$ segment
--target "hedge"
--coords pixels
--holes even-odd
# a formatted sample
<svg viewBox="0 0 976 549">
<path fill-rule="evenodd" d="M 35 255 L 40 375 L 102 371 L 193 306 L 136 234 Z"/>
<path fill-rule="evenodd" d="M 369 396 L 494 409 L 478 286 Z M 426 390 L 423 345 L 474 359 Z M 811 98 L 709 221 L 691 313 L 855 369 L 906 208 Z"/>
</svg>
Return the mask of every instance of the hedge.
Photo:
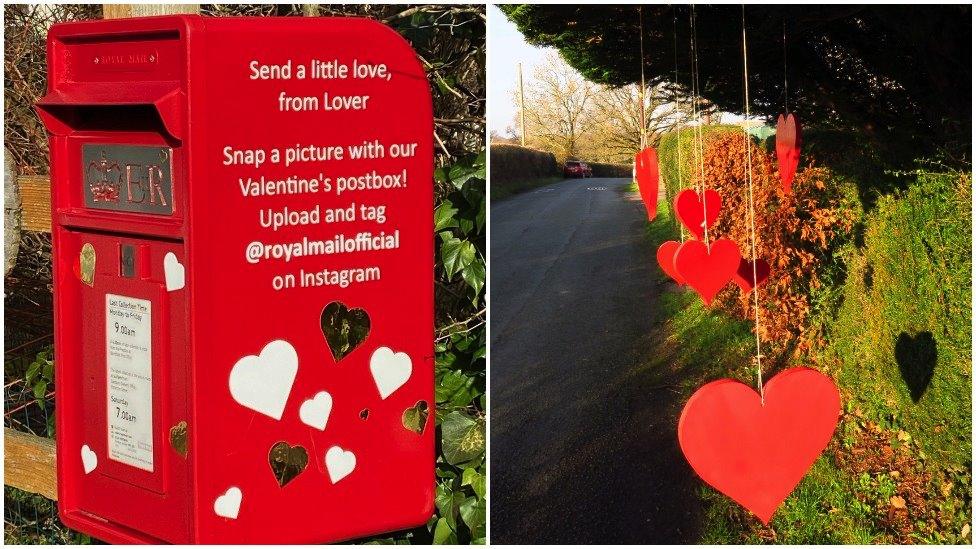
<svg viewBox="0 0 976 549">
<path fill-rule="evenodd" d="M 587 162 L 592 169 L 593 177 L 624 178 L 624 177 L 629 178 L 633 177 L 633 165 L 629 164 L 617 164 L 595 163 Z"/>
<path fill-rule="evenodd" d="M 490 148 L 490 177 L 493 184 L 518 180 L 562 176 L 562 166 L 557 163 L 555 156 L 551 153 L 511 144 L 492 144 Z"/>
</svg>

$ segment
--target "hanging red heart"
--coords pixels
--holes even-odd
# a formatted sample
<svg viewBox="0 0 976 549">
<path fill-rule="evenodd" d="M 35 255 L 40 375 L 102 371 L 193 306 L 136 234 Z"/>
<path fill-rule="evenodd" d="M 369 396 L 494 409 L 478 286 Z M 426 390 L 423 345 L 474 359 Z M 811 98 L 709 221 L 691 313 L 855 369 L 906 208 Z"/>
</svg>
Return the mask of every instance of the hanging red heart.
<svg viewBox="0 0 976 549">
<path fill-rule="evenodd" d="M 686 283 L 680 275 L 675 268 L 675 253 L 682 244 L 676 241 L 666 241 L 659 246 L 657 253 L 657 260 L 662 270 L 678 284 L 682 285 Z"/>
<path fill-rule="evenodd" d="M 838 390 L 830 378 L 811 368 L 796 367 L 785 370 L 769 380 L 764 387 L 764 405 L 754 388 L 730 379 L 722 379 L 706 384 L 695 392 L 686 404 L 679 419 L 678 436 L 681 449 L 689 463 L 702 480 L 748 509 L 767 525 L 776 509 L 792 491 L 828 444 L 838 423 L 841 410 Z"/>
<path fill-rule="evenodd" d="M 704 206 L 698 193 L 691 189 L 684 189 L 675 198 L 674 205 L 676 217 L 699 240 L 703 239 L 705 229 L 706 207 L 707 209 L 707 224 L 710 228 L 717 218 L 721 207 L 721 197 L 717 191 L 710 189 L 704 191 Z"/>
<path fill-rule="evenodd" d="M 656 216 L 658 196 L 659 174 L 658 157 L 655 149 L 648 147 L 641 151 L 635 155 L 635 174 L 639 191 L 647 211 L 648 219 L 651 220 Z"/>
<path fill-rule="evenodd" d="M 776 141 L 776 151 L 779 173 L 784 193 L 790 194 L 793 180 L 799 163 L 801 142 L 801 128 L 794 115 L 791 113 L 786 115 L 779 115 L 777 122 Z"/>
<path fill-rule="evenodd" d="M 700 241 L 690 240 L 683 243 L 676 252 L 674 262 L 676 271 L 681 278 L 699 294 L 706 306 L 710 305 L 715 296 L 732 278 L 739 266 L 741 259 L 739 249 L 735 242 L 727 239 L 719 239 L 712 242 L 710 248 Z"/>
<path fill-rule="evenodd" d="M 753 262 L 743 258 L 733 278 L 733 282 L 736 284 L 747 294 L 753 289 L 753 282 L 754 278 L 753 267 Z M 761 285 L 768 277 L 770 273 L 770 268 L 767 262 L 758 257 L 755 262 L 755 277 L 757 285 Z"/>
</svg>

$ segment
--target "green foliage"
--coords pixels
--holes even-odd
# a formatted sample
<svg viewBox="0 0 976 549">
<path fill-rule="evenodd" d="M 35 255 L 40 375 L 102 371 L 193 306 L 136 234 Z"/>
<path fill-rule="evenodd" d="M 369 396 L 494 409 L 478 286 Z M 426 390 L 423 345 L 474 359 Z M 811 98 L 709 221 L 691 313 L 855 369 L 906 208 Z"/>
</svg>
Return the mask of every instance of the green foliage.
<svg viewBox="0 0 976 549">
<path fill-rule="evenodd" d="M 808 290 L 816 313 L 810 320 L 823 336 L 820 344 L 789 362 L 814 364 L 833 375 L 841 389 L 846 413 L 832 444 L 775 514 L 770 528 L 763 528 L 733 501 L 704 485 L 701 490 L 704 509 L 702 543 L 741 543 L 846 544 L 889 543 L 908 532 L 909 540 L 927 543 L 966 543 L 971 515 L 971 403 L 972 386 L 971 329 L 971 216 L 972 184 L 969 174 L 912 172 L 914 182 L 892 195 L 880 192 L 904 185 L 892 179 L 875 185 L 870 182 L 873 160 L 866 158 L 863 169 L 856 166 L 857 160 L 821 155 L 845 166 L 832 173 L 828 187 L 846 188 L 852 180 L 875 196 L 876 207 L 866 215 L 859 237 L 836 250 L 838 270 L 821 278 L 822 286 Z M 657 311 L 669 337 L 663 350 L 647 371 L 678 375 L 677 388 L 685 398 L 706 381 L 722 376 L 753 384 L 751 325 L 704 308 L 694 294 L 680 290 L 662 293 Z M 932 382 L 916 403 L 898 363 L 935 356 Z M 662 145 L 662 171 L 671 194 L 676 187 L 678 135 L 670 134 Z M 667 204 L 662 204 L 658 218 L 647 226 L 651 247 L 678 234 Z M 905 495 L 905 471 L 914 471 L 908 511 L 912 521 L 895 529 L 890 501 L 895 494 Z M 862 461 L 867 454 L 854 452 L 871 452 L 876 464 L 868 473 L 854 474 L 835 460 Z M 905 345 L 934 341 L 934 351 L 898 352 L 900 340 Z M 865 425 L 872 426 L 879 446 L 864 446 Z M 896 459 L 884 453 L 903 444 L 911 446 Z M 918 463 L 910 467 L 903 462 L 906 453 Z M 856 208 L 854 198 L 845 207 Z M 905 178 L 906 174 L 881 175 Z"/>
<path fill-rule="evenodd" d="M 490 148 L 491 167 L 491 199 L 497 199 L 559 180 L 562 175 L 561 167 L 557 162 L 555 156 L 551 153 L 511 144 L 492 144 Z"/>
<path fill-rule="evenodd" d="M 633 164 L 616 164 L 592 162 L 586 163 L 592 168 L 593 177 L 622 178 L 631 178 L 633 175 Z"/>
<path fill-rule="evenodd" d="M 971 236 L 971 178 L 965 174 L 922 174 L 907 191 L 881 198 L 866 220 L 862 249 L 852 253 L 840 311 L 831 328 L 828 355 L 838 360 L 840 385 L 877 417 L 897 409 L 904 428 L 914 436 L 927 454 L 943 464 L 966 464 L 971 456 L 971 403 L 972 381 L 971 328 L 972 259 L 970 254 Z M 916 403 L 900 368 L 929 368 L 923 355 L 898 356 L 899 341 L 908 348 L 920 345 L 934 346 L 934 369 L 930 384 Z"/>
<path fill-rule="evenodd" d="M 658 146 L 659 169 L 666 189 L 666 201 L 671 204 L 674 198 L 682 189 L 691 187 L 694 181 L 700 178 L 701 158 L 710 141 L 721 134 L 730 133 L 742 134 L 742 130 L 739 126 L 731 125 L 702 125 L 700 129 L 703 142 L 699 144 L 698 137 L 699 127 L 687 127 L 663 135 Z"/>
<path fill-rule="evenodd" d="M 479 154 L 461 158 L 454 165 L 436 169 L 435 177 L 442 188 L 450 189 L 435 209 L 435 231 L 440 244 L 436 276 L 442 288 L 449 289 L 456 304 L 439 321 L 443 326 L 435 346 L 435 389 L 436 415 L 440 441 L 437 463 L 436 514 L 427 524 L 432 543 L 486 543 L 486 461 L 485 410 L 486 366 L 485 291 L 486 273 L 485 262 L 486 238 L 485 153 L 483 149 Z M 439 317 L 443 314 L 443 301 L 438 300 Z"/>
<path fill-rule="evenodd" d="M 617 87 L 646 80 L 650 86 L 674 83 L 676 69 L 679 88 L 686 91 L 691 81 L 690 18 L 694 11 L 698 50 L 697 69 L 702 95 L 723 111 L 742 113 L 743 15 L 748 36 L 750 94 L 752 114 L 772 117 L 784 110 L 783 71 L 788 70 L 789 109 L 798 111 L 801 122 L 859 133 L 872 139 L 877 148 L 915 146 L 914 158 L 930 154 L 937 148 L 950 143 L 964 165 L 970 157 L 971 129 L 971 6 L 911 6 L 767 5 L 742 8 L 731 5 L 640 5 L 578 5 L 507 4 L 499 7 L 532 45 L 556 47 L 567 63 L 593 82 Z M 784 32 L 788 43 L 784 67 Z M 948 83 L 955 81 L 968 84 L 954 87 Z"/>
<path fill-rule="evenodd" d="M 5 515 L 4 546 L 46 544 L 71 545 L 92 544 L 93 540 L 88 536 L 66 528 L 58 518 L 56 502 L 39 495 L 26 492 L 5 485 L 4 490 L 4 509 Z"/>
<path fill-rule="evenodd" d="M 27 368 L 25 375 L 26 384 L 32 392 L 38 407 L 47 412 L 50 407 L 47 397 L 49 391 L 53 391 L 54 385 L 54 353 L 53 344 L 39 352 Z M 55 416 L 50 412 L 47 416 L 46 435 L 53 438 L 55 430 Z"/>
</svg>

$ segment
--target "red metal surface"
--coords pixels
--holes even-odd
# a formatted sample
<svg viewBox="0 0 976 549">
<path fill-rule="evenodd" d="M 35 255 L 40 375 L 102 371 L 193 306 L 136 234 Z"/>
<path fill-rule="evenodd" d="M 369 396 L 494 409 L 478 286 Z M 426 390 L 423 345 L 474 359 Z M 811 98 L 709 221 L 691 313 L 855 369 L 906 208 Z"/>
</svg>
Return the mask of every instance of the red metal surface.
<svg viewBox="0 0 976 549">
<path fill-rule="evenodd" d="M 653 148 L 649 147 L 639 152 L 635 156 L 635 169 L 637 182 L 640 194 L 647 211 L 648 219 L 651 220 L 656 216 L 657 210 L 659 179 L 659 169 L 657 151 Z"/>
<path fill-rule="evenodd" d="M 777 120 L 776 145 L 776 154 L 779 173 L 784 193 L 790 194 L 793 180 L 799 163 L 801 142 L 801 128 L 793 113 L 785 115 L 780 114 Z"/>
<path fill-rule="evenodd" d="M 756 285 L 760 285 L 764 283 L 770 274 L 770 268 L 768 263 L 761 258 L 757 258 L 755 262 L 755 274 L 753 271 L 753 262 L 743 257 L 732 281 L 741 288 L 745 294 L 752 291 L 753 287 L 753 281 L 756 280 Z"/>
<path fill-rule="evenodd" d="M 666 241 L 659 246 L 656 254 L 657 260 L 662 270 L 679 285 L 687 284 L 676 269 L 674 260 L 677 250 L 682 244 L 676 241 Z"/>
<path fill-rule="evenodd" d="M 685 189 L 676 195 L 674 204 L 676 217 L 698 240 L 702 240 L 704 236 L 706 212 L 707 214 L 707 224 L 709 228 L 715 223 L 721 208 L 721 197 L 718 192 L 712 189 L 705 189 L 703 197 L 691 189 Z"/>
<path fill-rule="evenodd" d="M 690 240 L 683 243 L 676 251 L 674 262 L 675 268 L 681 279 L 698 293 L 706 305 L 710 305 L 715 296 L 727 283 L 731 281 L 741 261 L 739 249 L 735 242 L 727 239 L 717 239 L 707 246 L 700 241 Z"/>
<path fill-rule="evenodd" d="M 114 543 L 316 543 L 349 539 L 423 524 L 432 513 L 434 493 L 434 414 L 420 435 L 403 427 L 402 414 L 421 400 L 433 407 L 433 368 L 432 107 L 426 75 L 409 45 L 391 29 L 369 20 L 345 18 L 214 18 L 173 16 L 54 25 L 49 35 L 49 92 L 37 107 L 51 134 L 56 348 L 59 510 L 66 525 Z M 153 472 L 108 459 L 106 447 L 106 292 L 152 302 L 152 386 Z M 164 145 L 172 148 L 172 216 L 86 209 L 82 198 L 81 147 L 83 143 Z M 279 420 L 241 404 L 231 392 L 231 373 L 242 360 L 278 340 L 288 342 L 297 355 L 297 369 Z M 223 164 L 223 150 L 359 144 L 375 139 L 391 144 L 418 143 L 414 156 L 291 165 L 267 162 L 259 168 Z M 405 168 L 409 177 L 401 188 L 245 197 L 238 178 L 333 177 L 399 173 Z M 249 80 L 249 63 L 282 64 L 291 59 L 293 67 L 314 60 L 388 64 L 392 80 Z M 399 248 L 248 261 L 244 253 L 252 243 L 282 244 L 400 230 Z M 319 322 L 324 307 L 334 300 L 368 312 L 371 329 L 363 342 L 338 362 L 333 359 Z M 261 211 L 347 208 L 386 205 L 386 223 L 362 220 L 265 228 L 258 223 Z M 381 278 L 354 284 L 273 289 L 273 276 L 364 267 L 378 267 Z M 284 90 L 295 96 L 370 96 L 367 110 L 280 112 L 278 94 Z M 383 347 L 407 354 L 411 364 L 407 380 L 386 396 L 370 364 L 374 352 Z M 307 450 L 308 466 L 281 488 L 269 464 L 270 447 L 281 441 Z M 301 404 L 323 390 L 334 399 L 324 431 L 307 425 L 300 416 Z M 326 465 L 326 453 L 335 446 L 355 454 L 355 467 L 338 481 Z M 84 242 L 97 249 L 94 286 L 82 284 L 75 270 Z M 214 503 L 233 486 L 243 494 L 236 519 L 216 515 Z M 136 246 L 137 277 L 120 278 L 121 245 Z M 186 285 L 168 291 L 165 263 L 169 252 L 182 267 Z M 170 428 L 185 420 L 189 452 L 185 458 L 169 444 Z M 97 466 L 86 475 L 81 455 L 83 445 L 97 455 Z M 399 354 L 376 366 L 403 370 Z M 261 365 L 277 370 L 285 360 Z"/>
<path fill-rule="evenodd" d="M 754 513 L 763 523 L 768 524 L 776 509 L 794 489 L 830 441 L 841 413 L 839 392 L 831 379 L 815 370 L 803 367 L 796 367 L 782 371 L 764 385 L 764 406 L 754 388 L 730 379 L 722 379 L 706 384 L 695 392 L 684 407 L 678 425 L 679 444 L 690 465 L 704 481 Z"/>
</svg>

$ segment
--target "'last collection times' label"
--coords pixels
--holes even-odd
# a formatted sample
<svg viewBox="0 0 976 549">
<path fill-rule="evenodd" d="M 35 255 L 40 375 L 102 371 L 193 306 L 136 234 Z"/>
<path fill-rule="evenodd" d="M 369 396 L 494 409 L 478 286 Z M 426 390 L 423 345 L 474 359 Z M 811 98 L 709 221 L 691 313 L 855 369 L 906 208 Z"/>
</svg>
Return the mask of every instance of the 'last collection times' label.
<svg viewBox="0 0 976 549">
<path fill-rule="evenodd" d="M 106 300 L 107 374 L 108 378 L 107 405 L 109 458 L 149 472 L 153 472 L 152 396 L 151 301 L 109 294 Z"/>
</svg>

